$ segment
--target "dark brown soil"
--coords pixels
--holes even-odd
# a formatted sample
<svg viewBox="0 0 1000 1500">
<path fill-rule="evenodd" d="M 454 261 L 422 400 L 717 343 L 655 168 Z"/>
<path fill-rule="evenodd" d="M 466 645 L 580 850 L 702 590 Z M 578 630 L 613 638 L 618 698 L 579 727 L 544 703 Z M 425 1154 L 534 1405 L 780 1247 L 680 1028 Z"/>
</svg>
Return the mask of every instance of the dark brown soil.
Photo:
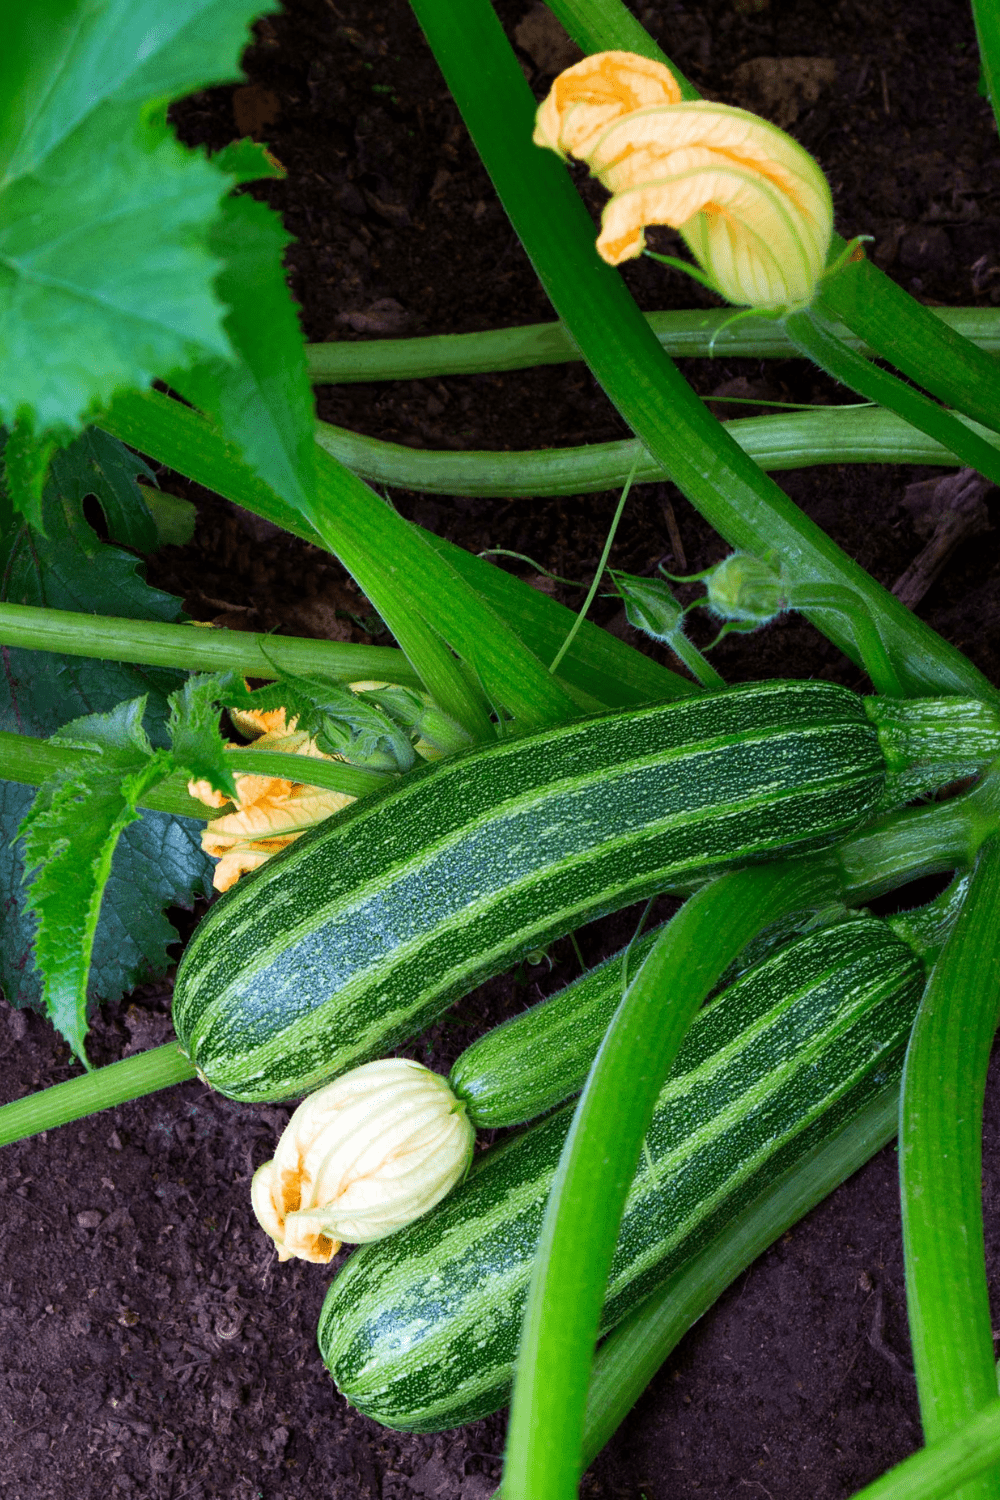
<svg viewBox="0 0 1000 1500">
<path fill-rule="evenodd" d="M 249 1211 L 249 1176 L 270 1153 L 288 1109 L 238 1106 L 191 1083 L 11 1148 L 0 1155 L 4 1297 L 0 1306 L 0 1492 L 15 1500 L 147 1496 L 155 1500 L 296 1500 L 426 1496 L 484 1500 L 500 1473 L 503 1415 L 436 1437 L 397 1436 L 350 1411 L 321 1366 L 313 1335 L 329 1272 L 297 1262 L 280 1266 Z M 288 180 L 254 189 L 281 210 L 296 240 L 288 259 L 308 339 L 371 337 L 372 317 L 393 333 L 455 332 L 547 320 L 548 304 L 498 205 L 404 0 L 289 0 L 287 14 L 262 20 L 246 63 L 250 91 L 210 90 L 174 110 L 182 137 L 215 148 L 254 128 L 288 169 Z M 907 1341 L 894 1150 L 888 1149 L 760 1259 L 681 1345 L 584 1482 L 584 1495 L 662 1500 L 695 1491 L 714 1500 L 761 1494 L 775 1500 L 833 1500 L 848 1495 L 919 1444 L 920 1430 Z M 664 0 L 641 11 L 646 26 L 708 92 L 730 99 L 738 65 L 760 57 L 832 59 L 837 71 L 789 126 L 829 172 L 842 232 L 874 234 L 876 259 L 911 292 L 932 303 L 992 305 L 1000 300 L 1000 148 L 987 104 L 977 95 L 975 45 L 966 1 L 705 0 L 698 8 Z M 426 448 L 524 448 L 602 440 L 623 434 L 622 424 L 579 364 L 506 374 L 320 390 L 320 415 L 359 431 Z M 325 555 L 262 529 L 184 481 L 161 476 L 201 505 L 195 542 L 150 558 L 150 581 L 182 595 L 193 617 L 294 634 L 384 641 L 364 601 Z M 474 550 L 496 545 L 524 552 L 555 573 L 590 579 L 617 496 L 477 502 L 394 494 L 403 513 Z M 784 475 L 784 488 L 880 581 L 891 585 L 923 545 L 901 503 L 903 487 L 931 470 L 839 467 Z M 999 681 L 997 533 L 966 543 L 921 606 L 923 616 Z M 703 568 L 727 549 L 674 490 L 643 486 L 631 497 L 611 562 L 633 572 Z M 714 659 L 731 681 L 782 673 L 859 680 L 853 668 L 806 624 L 791 617 L 761 636 L 726 642 Z M 476 1032 L 573 976 L 569 944 L 556 945 L 553 966 L 494 981 L 462 1004 L 416 1051 L 443 1070 Z M 12 1099 L 70 1075 L 66 1052 L 38 1016 L 1 1007 L 4 1096 Z M 740 378 L 758 399 L 839 400 L 845 396 L 800 362 L 693 361 L 687 373 L 704 395 Z M 169 984 L 148 987 L 100 1020 L 91 1054 L 102 1062 L 169 1036 Z M 694 284 L 645 261 L 624 273 L 646 309 L 711 302 Z M 1000 1140 L 1000 1111 L 991 1097 L 986 1124 L 986 1227 L 991 1270 L 1000 1267 L 1000 1214 L 992 1170 Z M 630 932 L 625 914 L 581 935 L 585 958 L 596 959 Z M 594 616 L 636 643 L 612 600 L 601 600 Z M 664 501 L 673 503 L 685 555 L 683 564 L 666 535 Z M 527 0 L 502 0 L 501 18 L 513 30 Z M 540 94 L 549 80 L 524 52 L 524 66 Z"/>
</svg>

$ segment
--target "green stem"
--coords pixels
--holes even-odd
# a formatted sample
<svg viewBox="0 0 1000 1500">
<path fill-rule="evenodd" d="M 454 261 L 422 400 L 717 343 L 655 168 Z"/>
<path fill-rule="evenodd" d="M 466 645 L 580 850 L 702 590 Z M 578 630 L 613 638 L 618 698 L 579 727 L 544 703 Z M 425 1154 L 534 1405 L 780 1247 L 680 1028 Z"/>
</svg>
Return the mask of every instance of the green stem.
<svg viewBox="0 0 1000 1500">
<path fill-rule="evenodd" d="M 697 682 L 707 690 L 717 690 L 726 687 L 725 681 L 697 647 L 685 635 L 680 628 L 664 639 L 669 648 L 688 669 Z"/>
<path fill-rule="evenodd" d="M 900 1116 L 900 1169 L 908 1310 L 924 1433 L 928 1442 L 943 1437 L 997 1398 L 997 1380 L 985 1262 L 982 1210 L 982 1107 L 990 1050 L 1000 1017 L 1000 836 L 983 844 L 958 921 L 934 969 L 914 1025 L 904 1069 Z M 967 1491 L 966 1499 L 1000 1496 L 1000 1475 Z"/>
<path fill-rule="evenodd" d="M 789 314 L 783 320 L 788 335 L 804 355 L 842 384 L 895 413 L 945 446 L 966 465 L 975 469 L 995 483 L 1000 483 L 1000 455 L 994 447 L 936 403 L 903 381 L 840 344 L 815 305 L 806 310 Z"/>
<path fill-rule="evenodd" d="M 474 333 L 315 344 L 305 346 L 310 379 L 316 384 L 403 380 L 500 371 L 579 361 L 581 357 L 566 328 L 558 321 Z M 733 324 L 730 309 L 658 311 L 643 314 L 665 351 L 675 358 L 734 357 L 787 358 L 796 351 L 778 322 L 752 317 Z M 1000 311 L 989 308 L 936 308 L 927 310 L 949 328 L 991 353 L 1000 353 Z M 872 351 L 843 324 L 834 329 L 840 341 L 861 353 Z"/>
<path fill-rule="evenodd" d="M 244 773 L 273 776 L 361 798 L 391 783 L 393 776 L 338 761 L 245 747 L 225 749 L 225 756 L 233 769 Z M 89 758 L 86 753 L 28 736 L 0 731 L 0 779 L 35 787 L 55 774 L 84 766 Z M 204 820 L 210 815 L 206 805 L 186 792 L 187 775 L 180 773 L 143 792 L 137 804 L 144 809 Z"/>
<path fill-rule="evenodd" d="M 870 357 L 882 358 L 950 406 L 996 431 L 1000 420 L 1000 365 L 996 359 L 997 349 L 980 348 L 961 333 L 961 327 L 935 316 L 937 309 L 925 308 L 868 260 L 847 263 L 823 283 L 817 307 L 830 318 L 846 325 L 865 343 Z"/>
<path fill-rule="evenodd" d="M 588 1393 L 583 1448 L 583 1466 L 589 1465 L 613 1434 L 684 1334 L 713 1305 L 725 1288 L 773 1242 L 893 1138 L 897 1127 L 899 1088 L 893 1084 L 836 1135 L 779 1178 L 721 1234 L 645 1302 L 605 1340 L 596 1354 Z"/>
<path fill-rule="evenodd" d="M 509 452 L 418 450 L 318 422 L 315 437 L 320 446 L 369 483 L 442 495 L 522 497 L 587 493 L 620 487 L 639 453 L 634 483 L 662 482 L 668 476 L 663 466 L 632 439 L 570 447 Z M 895 414 L 876 406 L 823 408 L 773 417 L 736 418 L 721 424 L 748 456 L 767 472 L 846 463 L 871 463 L 956 465 L 959 461 L 950 449 Z M 990 447 L 1000 447 L 1000 437 L 958 415 L 953 419 Z"/>
<path fill-rule="evenodd" d="M 81 752 L 29 736 L 0 731 L 0 779 L 23 785 L 37 786 L 58 772 L 72 770 L 82 765 L 85 757 Z M 188 777 L 179 774 L 168 778 L 144 792 L 137 805 L 145 810 L 185 817 L 205 822 L 208 814 L 205 805 L 189 795 L 186 789 Z"/>
<path fill-rule="evenodd" d="M 564 168 L 552 155 L 530 144 L 536 103 L 488 0 L 410 0 L 507 211 L 558 314 L 623 419 L 688 498 L 733 547 L 766 556 L 777 551 L 796 582 L 839 584 L 859 591 L 878 626 L 906 690 L 993 698 L 998 693 L 962 654 L 944 642 L 849 558 L 753 463 L 704 406 L 663 351 L 618 274 L 595 255 L 593 223 Z M 849 625 L 825 615 L 819 627 L 856 661 L 857 655 Z"/>
<path fill-rule="evenodd" d="M 853 592 L 839 586 L 806 586 L 801 588 L 793 585 L 788 596 L 789 607 L 797 610 L 818 613 L 828 609 L 848 619 L 864 667 L 877 692 L 892 697 L 903 697 L 903 690 L 879 632 L 863 601 L 859 600 Z"/>
<path fill-rule="evenodd" d="M 358 680 L 385 680 L 420 689 L 424 685 L 400 650 L 289 637 L 102 616 L 0 602 L 0 644 L 60 654 L 205 672 L 235 671 L 250 677 L 273 680 L 279 670 L 298 675 L 317 674 L 346 682 Z"/>
<path fill-rule="evenodd" d="M 315 757 L 245 747 L 225 750 L 225 757 L 234 769 L 244 773 L 277 777 L 359 798 L 390 785 L 395 776 L 334 760 L 323 761 Z"/>
<path fill-rule="evenodd" d="M 972 0 L 972 8 L 983 77 L 999 131 L 1000 129 L 1000 12 L 994 0 Z"/>
<path fill-rule="evenodd" d="M 5 1145 L 195 1077 L 197 1072 L 175 1041 L 81 1075 L 0 1107 L 0 1145 Z"/>
<path fill-rule="evenodd" d="M 528 1299 L 511 1405 L 503 1486 L 505 1500 L 571 1500 L 580 1478 L 584 1415 L 591 1359 L 624 1202 L 662 1082 L 695 1013 L 725 967 L 759 930 L 791 909 L 832 899 L 836 887 L 826 866 L 794 863 L 726 873 L 690 898 L 662 932 L 622 1000 L 592 1068 L 561 1157 L 546 1208 Z"/>
<path fill-rule="evenodd" d="M 856 906 L 894 890 L 903 882 L 953 870 L 968 869 L 974 862 L 982 844 L 1000 828 L 1000 772 L 994 769 L 970 792 L 944 802 L 905 808 L 854 834 L 838 844 L 831 853 L 843 887 L 845 901 Z"/>
</svg>

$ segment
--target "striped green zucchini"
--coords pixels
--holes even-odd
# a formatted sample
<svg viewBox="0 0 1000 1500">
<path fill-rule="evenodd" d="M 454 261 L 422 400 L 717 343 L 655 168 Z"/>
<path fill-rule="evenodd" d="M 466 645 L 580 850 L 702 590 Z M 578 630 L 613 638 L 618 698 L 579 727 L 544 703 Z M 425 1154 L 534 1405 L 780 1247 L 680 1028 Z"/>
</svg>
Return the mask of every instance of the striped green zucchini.
<svg viewBox="0 0 1000 1500">
<path fill-rule="evenodd" d="M 535 1119 L 580 1091 L 627 984 L 627 977 L 635 975 L 662 930 L 656 927 L 626 948 L 606 959 L 557 992 L 485 1033 L 464 1050 L 451 1069 L 448 1081 L 454 1093 L 465 1103 L 469 1119 L 478 1130 L 509 1127 Z M 810 927 L 852 918 L 842 905 L 821 918 L 813 911 L 792 913 L 754 941 L 720 981 L 719 989 L 778 945 Z"/>
<path fill-rule="evenodd" d="M 695 883 L 726 865 L 805 848 L 860 825 L 883 807 L 890 776 L 867 700 L 831 683 L 772 681 L 582 720 L 473 750 L 417 771 L 323 823 L 221 899 L 198 928 L 179 969 L 172 1013 L 180 1043 L 207 1083 L 231 1097 L 251 1101 L 296 1097 L 416 1034 L 455 999 L 529 950 L 593 918 L 675 884 Z M 893 770 L 907 759 L 893 750 Z"/>
<path fill-rule="evenodd" d="M 901 1070 L 906 1041 L 924 984 L 924 965 L 907 943 L 879 918 L 864 917 L 800 936 L 742 975 L 697 1015 L 659 1099 L 626 1206 L 601 1326 L 605 1332 L 730 1222 L 773 1178 L 838 1129 Z M 477 1419 L 504 1404 L 511 1379 L 530 1272 L 547 1196 L 572 1116 L 569 1106 L 480 1158 L 466 1182 L 430 1214 L 391 1238 L 358 1250 L 329 1289 L 317 1332 L 321 1353 L 339 1388 L 352 1405 L 384 1425 L 401 1430 L 436 1431 Z"/>
<path fill-rule="evenodd" d="M 564 988 L 485 1033 L 462 1052 L 450 1071 L 448 1084 L 465 1105 L 471 1122 L 479 1130 L 512 1126 L 534 1119 L 579 1092 L 625 988 L 627 951 L 623 950 L 591 969 Z M 627 972 L 634 976 L 662 929 L 656 928 L 636 941 L 628 954 Z"/>
</svg>

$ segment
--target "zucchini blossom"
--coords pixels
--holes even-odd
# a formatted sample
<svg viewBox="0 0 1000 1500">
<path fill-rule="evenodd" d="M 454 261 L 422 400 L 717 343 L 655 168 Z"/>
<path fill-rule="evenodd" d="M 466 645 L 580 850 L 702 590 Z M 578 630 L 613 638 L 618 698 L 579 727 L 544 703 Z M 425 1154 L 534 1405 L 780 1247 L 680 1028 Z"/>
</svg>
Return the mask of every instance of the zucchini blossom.
<svg viewBox="0 0 1000 1500">
<path fill-rule="evenodd" d="M 276 1244 L 280 1261 L 294 1257 L 327 1264 L 343 1242 L 362 1243 L 381 1239 L 428 1212 L 467 1172 L 476 1135 L 464 1109 L 444 1078 L 411 1060 L 389 1058 L 357 1067 L 306 1098 L 293 1113 L 279 1141 L 273 1159 L 256 1170 L 250 1193 L 257 1220 Z"/>
<path fill-rule="evenodd" d="M 645 247 L 644 226 L 665 224 L 678 230 L 712 288 L 731 303 L 765 311 L 808 305 L 824 270 L 832 236 L 833 216 L 830 188 L 817 162 L 785 132 L 748 111 L 705 100 L 684 101 L 674 75 L 663 65 L 627 52 L 609 51 L 591 55 L 559 75 L 537 113 L 534 143 L 585 162 L 612 196 L 604 208 L 597 251 L 612 266 L 640 255 Z"/>
</svg>

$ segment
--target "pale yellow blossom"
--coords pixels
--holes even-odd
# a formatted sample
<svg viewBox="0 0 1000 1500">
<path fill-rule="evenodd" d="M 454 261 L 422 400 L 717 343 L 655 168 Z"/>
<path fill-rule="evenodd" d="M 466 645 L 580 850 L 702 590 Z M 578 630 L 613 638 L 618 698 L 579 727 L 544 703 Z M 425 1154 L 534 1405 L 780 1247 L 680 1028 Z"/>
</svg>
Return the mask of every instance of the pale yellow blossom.
<svg viewBox="0 0 1000 1500">
<path fill-rule="evenodd" d="M 314 825 L 344 808 L 356 799 L 352 796 L 288 779 L 239 771 L 234 773 L 237 796 L 234 811 L 210 821 L 200 837 L 204 851 L 219 861 L 213 873 L 213 887 L 221 892 L 229 889 L 241 876 L 256 869 Z M 248 749 L 274 751 L 336 761 L 345 757 L 324 754 L 305 732 L 296 730 L 297 717 L 287 720 L 284 708 L 270 710 L 229 708 L 229 715 L 238 731 L 253 742 Z M 206 780 L 189 780 L 188 793 L 213 809 L 224 806 L 229 799 Z M 436 759 L 442 752 L 422 738 L 413 748 L 426 760 Z M 388 687 L 384 681 L 367 680 L 347 684 L 354 693 Z"/>
<path fill-rule="evenodd" d="M 298 721 L 297 717 L 293 717 L 290 722 L 286 722 L 285 708 L 280 707 L 274 710 L 244 709 L 230 707 L 227 711 L 235 728 L 248 739 L 253 740 L 264 734 L 287 734 L 293 732 Z"/>
<path fill-rule="evenodd" d="M 359 1066 L 306 1098 L 293 1113 L 277 1145 L 273 1159 L 256 1170 L 251 1185 L 252 1206 L 258 1221 L 275 1243 L 280 1261 L 296 1257 L 317 1263 L 328 1263 L 343 1242 L 364 1243 L 384 1238 L 428 1211 L 466 1174 L 474 1147 L 474 1130 L 445 1078 L 407 1059 L 389 1058 Z"/>
<path fill-rule="evenodd" d="M 668 68 L 628 53 L 608 52 L 591 56 L 559 76 L 538 112 L 534 142 L 583 159 L 612 195 L 603 212 L 597 251 L 612 265 L 640 255 L 645 247 L 644 227 L 657 223 L 677 228 L 714 287 L 730 302 L 766 310 L 809 303 L 824 269 L 832 235 L 832 202 L 827 182 L 815 160 L 787 134 L 750 112 L 707 101 L 684 101 Z"/>
<path fill-rule="evenodd" d="M 628 52 L 608 51 L 591 55 L 564 71 L 555 79 L 549 94 L 538 110 L 533 141 L 537 145 L 585 160 L 606 127 L 622 116 L 646 107 L 681 102 L 681 91 L 672 73 L 659 63 Z"/>
</svg>

